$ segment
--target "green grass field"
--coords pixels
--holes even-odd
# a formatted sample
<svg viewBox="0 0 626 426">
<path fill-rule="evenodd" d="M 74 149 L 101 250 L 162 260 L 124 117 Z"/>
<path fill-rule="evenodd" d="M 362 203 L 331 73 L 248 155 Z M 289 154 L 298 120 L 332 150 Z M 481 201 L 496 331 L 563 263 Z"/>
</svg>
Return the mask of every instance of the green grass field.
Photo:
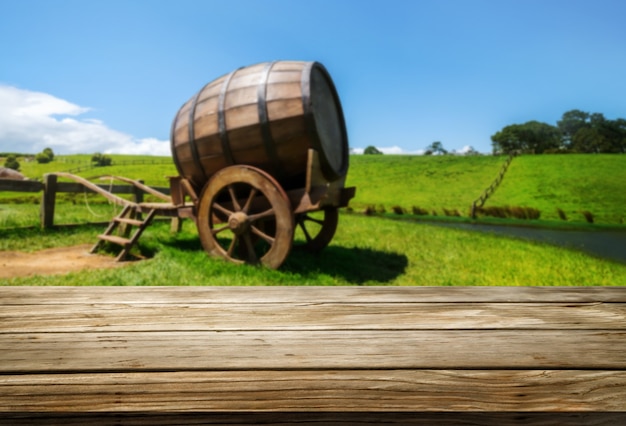
<svg viewBox="0 0 626 426">
<path fill-rule="evenodd" d="M 626 155 L 601 154 L 597 155 L 564 155 L 520 156 L 513 160 L 501 185 L 484 206 L 518 206 L 535 208 L 541 210 L 541 220 L 560 221 L 557 209 L 562 209 L 566 214 L 568 222 L 585 223 L 586 219 L 580 212 L 589 210 L 594 216 L 596 224 L 622 225 L 626 220 L 626 191 L 623 186 L 626 181 Z M 409 211 L 416 206 L 443 216 L 444 209 L 457 210 L 464 216 L 468 216 L 472 202 L 479 197 L 497 176 L 506 157 L 481 156 L 471 157 L 443 156 L 352 156 L 347 185 L 357 186 L 357 195 L 351 204 L 358 211 L 368 206 L 383 207 L 389 212 L 393 206 L 399 206 Z"/>
<path fill-rule="evenodd" d="M 170 234 L 168 223 L 159 222 L 148 229 L 140 241 L 141 252 L 149 258 L 117 270 L 100 270 L 66 275 L 6 280 L 0 284 L 13 285 L 488 285 L 626 285 L 626 265 L 599 259 L 577 251 L 505 237 L 441 227 L 391 212 L 395 205 L 410 211 L 415 205 L 437 215 L 437 219 L 460 220 L 443 217 L 443 209 L 456 209 L 466 217 L 471 204 L 496 177 L 506 158 L 487 156 L 465 157 L 448 156 L 444 157 L 390 156 L 352 156 L 347 186 L 357 186 L 357 195 L 351 203 L 352 214 L 342 213 L 338 231 L 330 246 L 317 257 L 293 251 L 280 271 L 237 266 L 207 257 L 200 245 L 194 225 L 189 221 L 181 234 Z M 626 178 L 626 155 L 546 155 L 517 157 L 513 161 L 501 186 L 486 204 L 525 206 L 541 209 L 541 225 L 556 227 L 568 224 L 590 228 L 612 226 L 622 229 L 626 210 L 626 196 L 622 186 Z M 2 250 L 36 251 L 44 248 L 93 243 L 105 225 L 93 226 L 88 222 L 107 222 L 120 209 L 96 197 L 83 194 L 64 197 L 56 204 L 55 224 L 82 223 L 77 227 L 40 231 L 37 227 L 39 220 L 38 194 L 21 194 L 0 192 L 0 257 Z M 150 165 L 121 165 L 92 169 L 79 174 L 89 178 L 109 174 L 141 179 L 153 186 L 167 186 L 165 177 L 176 174 L 173 163 Z M 41 178 L 44 173 L 67 170 L 89 161 L 90 156 L 69 156 L 66 162 L 56 161 L 46 165 L 23 163 L 22 171 L 30 178 Z M 369 217 L 361 213 L 371 205 L 388 210 L 385 215 Z M 591 211 L 596 219 L 595 225 L 586 225 L 581 210 Z M 150 157 L 113 157 L 116 162 L 154 159 Z M 556 208 L 564 209 L 568 217 L 566 223 L 558 218 Z M 522 220 L 504 220 L 503 223 L 529 223 Z"/>
<path fill-rule="evenodd" d="M 510 286 L 601 286 L 626 285 L 626 265 L 595 258 L 577 251 L 505 237 L 441 227 L 430 224 L 365 216 L 360 214 L 342 214 L 336 237 L 329 246 L 317 256 L 293 250 L 280 270 L 234 265 L 219 259 L 209 258 L 202 249 L 194 224 L 187 222 L 181 234 L 170 234 L 168 222 L 159 222 L 148 228 L 140 241 L 140 250 L 149 260 L 129 263 L 121 269 L 93 270 L 58 276 L 43 276 L 0 281 L 4 285 L 313 285 L 382 285 L 457 286 L 461 285 Z M 74 228 L 61 228 L 44 232 L 32 229 L 0 230 L 0 250 L 30 250 L 95 242 L 103 227 L 82 226 Z"/>
<path fill-rule="evenodd" d="M 361 210 L 368 206 L 382 206 L 388 211 L 395 206 L 399 206 L 410 211 L 415 206 L 443 215 L 443 209 L 458 209 L 461 214 L 466 216 L 472 203 L 498 174 L 505 157 L 483 156 L 458 157 L 454 156 L 433 156 L 361 155 L 352 157 L 346 186 L 357 186 L 357 195 L 351 204 L 356 210 Z"/>
<path fill-rule="evenodd" d="M 568 221 L 586 221 L 580 211 L 589 211 L 596 217 L 596 223 L 623 224 L 626 219 L 626 156 L 605 154 L 593 155 L 573 154 L 569 155 L 523 156 L 514 159 L 500 187 L 486 205 L 512 205 L 533 207 L 541 210 L 543 219 L 552 220 L 560 220 L 556 208 L 561 208 L 566 214 Z"/>
</svg>

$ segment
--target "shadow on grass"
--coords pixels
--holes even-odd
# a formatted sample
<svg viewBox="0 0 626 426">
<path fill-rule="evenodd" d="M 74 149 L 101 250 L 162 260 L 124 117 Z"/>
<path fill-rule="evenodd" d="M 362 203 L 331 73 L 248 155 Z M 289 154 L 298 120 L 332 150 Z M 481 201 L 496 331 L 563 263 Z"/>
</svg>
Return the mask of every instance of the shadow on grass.
<svg viewBox="0 0 626 426">
<path fill-rule="evenodd" d="M 303 250 L 292 249 L 285 262 L 277 272 L 298 275 L 304 278 L 308 279 L 324 275 L 338 278 L 349 283 L 359 285 L 366 284 L 384 284 L 389 283 L 404 273 L 408 265 L 408 258 L 403 254 L 380 251 L 368 248 L 348 247 L 330 245 L 319 253 L 310 253 Z M 202 252 L 203 248 L 198 238 L 177 238 L 161 243 L 177 250 L 188 252 Z"/>
<path fill-rule="evenodd" d="M 359 285 L 366 284 L 384 284 L 392 281 L 404 273 L 408 265 L 408 258 L 403 254 L 380 251 L 366 248 L 335 246 L 331 245 L 319 253 L 314 254 L 299 250 L 293 250 L 281 268 L 282 271 L 296 273 L 305 276 L 312 276 L 322 274 L 340 278 L 350 283 Z"/>
</svg>

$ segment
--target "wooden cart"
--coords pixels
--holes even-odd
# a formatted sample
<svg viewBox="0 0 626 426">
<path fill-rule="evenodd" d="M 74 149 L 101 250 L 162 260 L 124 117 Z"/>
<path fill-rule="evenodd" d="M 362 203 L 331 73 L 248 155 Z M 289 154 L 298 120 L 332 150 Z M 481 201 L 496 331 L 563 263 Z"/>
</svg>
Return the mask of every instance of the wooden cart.
<svg viewBox="0 0 626 426">
<path fill-rule="evenodd" d="M 337 226 L 338 208 L 345 206 L 356 190 L 344 188 L 349 159 L 347 135 L 342 109 L 333 81 L 324 66 L 317 62 L 278 61 L 257 64 L 237 69 L 209 83 L 182 105 L 173 121 L 171 135 L 172 153 L 179 175 L 171 184 L 174 202 L 183 204 L 187 195 L 195 207 L 195 217 L 203 247 L 208 253 L 239 263 L 257 263 L 276 268 L 285 260 L 292 246 L 296 227 L 302 229 L 305 238 L 300 248 L 315 251 L 324 248 L 331 241 Z"/>
<path fill-rule="evenodd" d="M 172 157 L 180 175 L 170 179 L 171 201 L 165 204 L 143 203 L 125 210 L 99 238 L 125 246 L 124 256 L 146 226 L 146 220 L 140 222 L 130 216 L 134 212 L 145 213 L 148 218 L 158 215 L 194 218 L 203 247 L 211 255 L 239 263 L 261 264 L 271 268 L 279 268 L 292 249 L 296 229 L 302 229 L 303 238 L 296 240 L 296 248 L 317 252 L 327 246 L 334 236 L 338 220 L 338 208 L 346 206 L 355 193 L 355 188 L 344 188 L 349 162 L 347 134 L 341 105 L 333 82 L 325 68 L 317 62 L 279 61 L 258 64 L 238 69 L 207 84 L 180 108 L 172 124 L 171 141 Z M 140 226 L 139 233 L 127 240 L 112 235 L 117 223 Z"/>
<path fill-rule="evenodd" d="M 326 247 L 334 236 L 338 222 L 338 209 L 347 206 L 356 189 L 344 187 L 345 177 L 331 182 L 327 181 L 321 172 L 317 152 L 309 149 L 306 183 L 303 188 L 285 190 L 272 175 L 256 167 L 248 165 L 235 165 L 224 168 L 214 174 L 198 196 L 186 178 L 176 177 L 171 179 L 172 198 L 180 216 L 189 216 L 195 219 L 201 242 L 207 253 L 237 263 L 261 264 L 271 268 L 278 268 L 284 261 L 292 248 L 316 252 Z M 294 243 L 294 234 L 299 227 L 304 237 Z M 193 207 L 193 213 L 189 212 L 190 203 Z"/>
</svg>

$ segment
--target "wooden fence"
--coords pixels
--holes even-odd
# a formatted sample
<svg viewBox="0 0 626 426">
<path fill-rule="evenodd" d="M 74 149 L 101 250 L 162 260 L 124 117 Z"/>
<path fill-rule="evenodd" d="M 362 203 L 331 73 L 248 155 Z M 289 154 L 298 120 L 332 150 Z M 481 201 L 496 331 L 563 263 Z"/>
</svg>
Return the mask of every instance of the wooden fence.
<svg viewBox="0 0 626 426">
<path fill-rule="evenodd" d="M 471 217 L 476 219 L 476 212 L 477 208 L 481 208 L 487 200 L 495 191 L 499 186 L 502 181 L 507 170 L 514 157 L 518 156 L 518 152 L 512 152 L 507 159 L 503 165 L 498 175 L 491 185 L 482 193 L 480 197 L 475 200 L 472 204 L 471 209 Z"/>
<path fill-rule="evenodd" d="M 84 193 L 85 191 L 94 192 L 79 183 L 71 182 L 59 182 L 55 174 L 45 174 L 43 182 L 35 181 L 26 181 L 8 180 L 0 179 L 0 191 L 4 191 L 26 193 L 35 193 L 42 192 L 40 215 L 41 228 L 50 228 L 54 226 L 54 216 L 57 193 Z M 99 187 L 113 194 L 123 194 L 132 195 L 132 201 L 136 203 L 142 203 L 145 193 L 143 190 L 131 185 L 115 184 L 117 185 L 96 185 Z M 170 193 L 170 189 L 165 187 L 159 187 L 155 189 L 167 195 Z"/>
</svg>

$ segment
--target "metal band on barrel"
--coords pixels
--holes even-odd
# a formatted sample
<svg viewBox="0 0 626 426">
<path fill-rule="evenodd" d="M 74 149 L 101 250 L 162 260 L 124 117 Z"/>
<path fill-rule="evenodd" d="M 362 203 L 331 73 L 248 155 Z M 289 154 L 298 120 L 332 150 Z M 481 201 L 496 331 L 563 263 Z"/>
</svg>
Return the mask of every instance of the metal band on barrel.
<svg viewBox="0 0 626 426">
<path fill-rule="evenodd" d="M 234 160 L 230 145 L 226 126 L 225 107 L 225 99 L 229 84 L 234 75 L 240 68 L 233 71 L 227 76 L 222 84 L 219 97 L 218 106 L 218 121 L 220 137 L 224 158 L 229 165 L 234 165 Z"/>
<path fill-rule="evenodd" d="M 284 176 L 284 170 L 279 159 L 276 145 L 271 133 L 269 123 L 269 119 L 266 96 L 267 98 L 267 86 L 271 70 L 275 62 L 267 63 L 261 74 L 261 77 L 258 85 L 257 100 L 258 111 L 261 134 L 266 153 L 270 161 L 275 176 L 279 179 Z"/>
<path fill-rule="evenodd" d="M 171 128 L 170 139 L 171 151 L 174 163 L 179 175 L 183 176 L 181 165 L 176 152 L 175 141 L 175 132 L 179 114 L 177 114 L 173 121 Z"/>
<path fill-rule="evenodd" d="M 201 94 L 210 83 L 207 83 L 200 91 L 199 90 L 193 99 L 189 114 L 188 130 L 189 136 L 189 142 L 191 153 L 194 163 L 197 168 L 202 174 L 202 175 L 206 181 L 207 176 L 201 163 L 197 145 L 195 142 L 195 132 L 194 127 L 195 113 L 198 100 Z"/>
</svg>

